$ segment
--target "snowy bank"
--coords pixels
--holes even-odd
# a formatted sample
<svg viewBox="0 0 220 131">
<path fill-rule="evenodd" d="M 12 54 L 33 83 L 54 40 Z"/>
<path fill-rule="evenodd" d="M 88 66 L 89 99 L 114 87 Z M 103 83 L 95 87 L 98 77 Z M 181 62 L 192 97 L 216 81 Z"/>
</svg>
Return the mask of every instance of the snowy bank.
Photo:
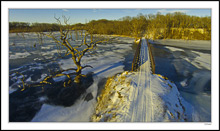
<svg viewBox="0 0 220 131">
<path fill-rule="evenodd" d="M 139 78 L 145 78 L 143 73 L 137 72 L 123 72 L 123 73 L 114 77 L 109 78 L 102 93 L 98 98 L 98 100 L 95 112 L 91 118 L 92 121 L 97 122 L 149 122 L 186 121 L 198 121 L 197 115 L 192 106 L 189 104 L 181 97 L 175 84 L 171 82 L 164 77 L 160 75 L 155 75 L 151 74 L 150 77 L 151 81 L 150 86 L 144 86 L 144 84 L 139 84 L 137 80 Z"/>
</svg>

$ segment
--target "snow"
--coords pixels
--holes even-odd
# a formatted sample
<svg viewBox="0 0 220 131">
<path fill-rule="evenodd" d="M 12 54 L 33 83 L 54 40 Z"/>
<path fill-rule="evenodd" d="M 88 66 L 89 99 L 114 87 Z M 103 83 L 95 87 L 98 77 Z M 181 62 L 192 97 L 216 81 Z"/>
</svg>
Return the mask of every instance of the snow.
<svg viewBox="0 0 220 131">
<path fill-rule="evenodd" d="M 191 51 L 194 53 L 199 55 L 194 59 L 195 60 L 191 62 L 192 64 L 201 69 L 204 68 L 210 70 L 211 70 L 211 54 L 203 53 L 195 51 Z"/>
<path fill-rule="evenodd" d="M 40 100 L 38 101 L 43 102 L 47 100 L 47 97 L 43 96 L 38 99 Z"/>
<path fill-rule="evenodd" d="M 211 121 L 211 94 L 213 89 L 211 83 L 211 41 L 204 41 L 192 40 L 188 41 L 180 40 L 155 40 L 154 43 L 154 49 L 160 51 L 164 51 L 164 56 L 155 54 L 159 60 L 156 61 L 156 65 L 158 61 L 158 72 L 160 72 L 164 75 L 169 76 L 168 78 L 172 79 L 176 84 L 183 98 L 193 106 L 195 110 L 199 113 L 198 120 L 200 121 L 207 122 Z M 162 70 L 163 66 L 163 67 L 169 71 Z M 162 61 L 160 62 L 160 60 L 165 62 L 164 66 Z"/>
<path fill-rule="evenodd" d="M 51 46 L 46 46 L 48 47 L 41 47 L 41 49 L 51 49 Z"/>
<path fill-rule="evenodd" d="M 10 85 L 9 90 L 9 94 L 10 94 L 17 90 L 17 89 L 10 88 L 12 87 Z"/>
<path fill-rule="evenodd" d="M 148 51 L 146 41 L 142 40 L 140 59 L 142 64 L 138 72 L 123 72 L 122 74 L 110 79 L 105 88 L 106 92 L 103 93 L 98 99 L 98 101 L 95 114 L 92 117 L 92 121 L 96 121 L 121 122 L 149 122 L 172 121 L 198 121 L 197 114 L 194 110 L 194 108 L 181 97 L 175 84 L 170 82 L 169 80 L 165 80 L 162 76 L 158 75 L 151 74 L 150 69 L 150 64 Z"/>
<path fill-rule="evenodd" d="M 94 111 L 89 109 L 95 104 L 95 101 L 93 100 L 88 102 L 86 101 L 80 101 L 73 106 L 69 107 L 65 107 L 65 108 L 61 106 L 54 106 L 46 104 L 43 105 L 40 111 L 32 120 L 32 122 L 63 122 L 61 121 L 70 122 L 88 122 L 89 120 L 89 118 L 84 116 L 88 116 Z"/>
<path fill-rule="evenodd" d="M 106 77 L 113 76 L 113 75 L 124 71 L 124 67 L 123 62 L 125 60 L 123 54 L 131 50 L 131 44 L 127 44 L 113 43 L 114 44 L 98 45 L 98 47 L 102 47 L 103 46 L 112 50 L 106 51 L 106 49 L 99 49 L 98 48 L 97 53 L 90 55 L 91 54 L 87 54 L 87 56 L 83 57 L 81 61 L 82 65 L 90 65 L 94 68 L 85 68 L 83 71 L 84 75 L 85 74 L 89 72 L 94 72 L 94 74 L 99 76 L 102 77 Z M 75 68 L 73 61 L 70 57 L 69 59 L 64 59 L 59 61 L 59 65 L 60 64 L 62 69 Z"/>
<path fill-rule="evenodd" d="M 23 82 L 19 79 L 23 78 L 23 76 L 16 77 L 16 76 L 10 79 L 14 81 L 17 80 L 17 81 L 10 86 L 9 87 L 9 94 L 10 94 L 16 91 L 17 89 L 18 88 L 13 88 L 13 86 L 18 85 L 19 85 Z M 40 78 L 35 81 L 38 82 L 39 82 L 43 80 L 47 75 L 48 74 L 41 74 L 41 77 Z M 24 81 L 27 82 L 31 82 L 31 77 L 29 77 Z M 24 75 L 25 78 L 28 76 Z M 31 71 L 31 68 L 30 69 Z"/>
<path fill-rule="evenodd" d="M 34 122 L 40 121 L 43 122 L 62 121 L 69 122 L 67 121 L 84 122 L 92 121 L 127 122 L 131 122 L 176 121 L 198 121 L 197 114 L 192 106 L 185 101 L 180 95 L 176 86 L 168 80 L 165 80 L 162 76 L 158 75 L 152 75 L 150 69 L 150 65 L 149 56 L 146 41 L 143 41 L 141 52 L 141 64 L 139 72 L 127 72 L 123 72 L 123 66 L 120 62 L 124 59 L 118 55 L 114 52 L 108 52 L 104 54 L 99 54 L 95 57 L 99 58 L 100 62 L 96 62 L 98 61 L 85 58 L 83 62 L 86 62 L 95 68 L 83 71 L 85 73 L 89 71 L 93 71 L 95 75 L 95 81 L 92 86 L 87 89 L 87 93 L 91 92 L 93 96 L 97 96 L 97 84 L 100 79 L 104 77 L 110 77 L 110 79 L 106 86 L 104 91 L 98 99 L 98 103 L 96 103 L 96 99 L 94 98 L 88 102 L 83 100 L 84 96 L 81 97 L 73 106 L 69 107 L 54 106 L 46 104 L 43 104 L 42 108 L 32 120 Z M 71 58 L 66 60 L 60 60 L 61 68 L 66 69 L 73 65 Z M 116 76 L 112 78 L 114 74 L 122 72 L 123 73 Z"/>
<path fill-rule="evenodd" d="M 109 44 L 103 45 L 99 45 L 97 46 L 101 48 L 95 51 L 98 53 L 89 55 L 89 54 L 82 58 L 82 64 L 85 65 L 90 65 L 94 68 L 85 68 L 83 71 L 84 75 L 85 74 L 89 72 L 94 72 L 94 82 L 86 91 L 86 93 L 84 94 L 79 98 L 75 104 L 69 107 L 56 106 L 47 104 L 43 104 L 40 111 L 38 112 L 32 120 L 32 122 L 51 122 L 55 121 L 58 122 L 62 121 L 69 122 L 86 122 L 90 121 L 91 117 L 91 116 L 94 112 L 95 108 L 97 92 L 98 92 L 98 83 L 103 79 L 101 78 L 111 77 L 118 73 L 120 73 L 124 71 L 124 66 L 123 61 L 125 60 L 123 54 L 123 53 L 127 52 L 131 50 L 131 44 L 120 44 L 120 42 L 118 43 Z M 75 68 L 73 61 L 70 57 L 69 59 L 63 59 L 57 62 L 59 63 L 61 68 L 64 69 Z M 87 93 L 92 93 L 93 97 L 93 99 L 86 101 L 84 100 L 85 94 L 86 94 L 89 94 Z M 63 77 L 59 77 L 53 80 L 57 81 L 61 81 Z M 131 42 L 131 40 L 127 40 L 126 38 L 122 38 L 121 41 L 123 42 L 126 40 Z M 102 49 L 102 47 L 106 48 L 106 49 Z"/>
<path fill-rule="evenodd" d="M 68 107 L 56 106 L 47 104 L 43 104 L 43 105 L 40 110 L 35 116 L 32 120 L 32 122 L 86 122 L 90 121 L 90 117 L 94 111 L 95 107 L 94 108 L 96 101 L 95 97 L 92 100 L 88 101 L 84 101 L 84 95 L 82 95 L 76 102 L 73 106 Z M 91 92 L 93 96 L 95 96 L 97 95 L 97 85 L 98 80 L 94 80 L 96 81 L 87 89 L 87 92 Z M 47 98 L 42 98 L 43 100 Z"/>
<path fill-rule="evenodd" d="M 193 53 L 189 55 L 192 55 L 196 57 L 193 60 L 188 58 L 189 57 L 179 56 L 184 60 L 185 60 L 193 65 L 198 68 L 201 69 L 205 68 L 206 69 L 211 70 L 211 54 L 198 52 L 199 51 L 190 51 Z M 173 47 L 166 46 L 166 48 L 173 52 L 176 51 L 186 52 L 182 49 Z"/>
<path fill-rule="evenodd" d="M 211 41 L 209 40 L 185 40 L 169 39 L 162 39 L 160 40 L 155 40 L 154 43 L 163 45 L 167 45 L 172 46 L 185 48 L 190 49 L 194 49 L 207 50 L 211 50 Z"/>
<path fill-rule="evenodd" d="M 145 72 L 138 72 L 134 73 L 126 72 L 121 73 L 123 74 L 118 75 L 114 78 L 109 80 L 110 82 L 105 88 L 106 92 L 105 92 L 98 98 L 98 102 L 96 108 L 95 115 L 94 113 L 92 117 L 92 121 L 99 122 L 151 122 L 186 121 L 198 121 L 198 114 L 191 105 L 184 100 L 180 95 L 177 88 L 173 82 L 172 84 L 169 80 L 165 80 L 162 76 L 149 74 Z M 146 80 L 146 76 L 150 77 L 151 81 L 150 84 Z M 137 80 L 141 78 L 138 82 Z M 143 67 L 147 64 L 143 65 Z"/>
<path fill-rule="evenodd" d="M 167 46 L 166 48 L 167 48 L 172 51 L 185 51 L 183 49 L 175 48 L 176 47 L 171 47 Z"/>
<path fill-rule="evenodd" d="M 201 119 L 198 115 L 194 108 L 181 97 L 176 85 L 168 80 L 165 80 L 161 75 L 151 75 L 149 57 L 146 41 L 143 40 L 143 43 L 141 51 L 141 62 L 142 64 L 139 72 L 124 72 L 124 67 L 123 63 L 125 59 L 123 54 L 131 50 L 131 44 L 123 44 L 117 43 L 101 45 L 99 50 L 87 54 L 82 60 L 82 65 L 90 65 L 94 68 L 87 68 L 82 72 L 85 74 L 89 72 L 94 72 L 94 82 L 86 91 L 87 94 L 91 92 L 94 98 L 86 102 L 84 99 L 86 94 L 84 94 L 79 98 L 75 104 L 69 107 L 56 106 L 47 104 L 44 104 L 40 110 L 31 121 L 34 122 L 51 122 L 55 121 L 76 122 L 101 121 L 137 122 L 180 121 L 198 121 Z M 116 77 L 112 78 L 107 87 L 104 89 L 107 91 L 101 94 L 105 98 L 98 97 L 98 104 L 96 98 L 98 90 L 98 83 L 103 78 L 115 76 L 113 75 L 118 74 Z M 208 56 L 196 52 L 192 52 L 198 55 L 194 64 L 201 63 L 199 67 L 210 68 L 205 63 Z M 59 60 L 58 62 L 62 69 L 74 68 L 72 58 Z M 16 58 L 25 57 L 29 54 L 21 53 L 17 53 L 9 59 Z M 119 41 L 124 42 L 133 43 L 135 39 L 129 39 L 121 37 Z M 54 50 L 49 51 L 44 51 L 43 55 L 53 55 L 58 51 Z M 44 101 L 48 98 L 41 97 L 38 101 Z M 182 50 L 171 47 L 170 50 L 181 51 Z M 52 49 L 51 46 L 47 46 L 41 49 Z M 64 78 L 60 77 L 54 80 L 59 81 Z M 36 80 L 39 81 L 46 75 L 42 74 L 40 79 Z M 10 93 L 13 92 L 10 85 Z M 31 81 L 29 77 L 26 81 Z"/>
<path fill-rule="evenodd" d="M 26 57 L 32 54 L 29 54 L 31 53 L 25 52 L 23 53 L 15 53 L 13 56 L 12 54 L 8 57 L 11 59 L 25 58 Z"/>
<path fill-rule="evenodd" d="M 184 87 L 187 86 L 187 79 L 184 80 L 179 83 Z"/>
</svg>

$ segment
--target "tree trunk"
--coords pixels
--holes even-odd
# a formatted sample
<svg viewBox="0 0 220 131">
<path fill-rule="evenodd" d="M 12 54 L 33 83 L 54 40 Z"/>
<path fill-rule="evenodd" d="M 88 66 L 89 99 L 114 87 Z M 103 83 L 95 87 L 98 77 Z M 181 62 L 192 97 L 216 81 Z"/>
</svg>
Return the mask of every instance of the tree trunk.
<svg viewBox="0 0 220 131">
<path fill-rule="evenodd" d="M 80 84 L 81 82 L 81 69 L 80 72 L 76 72 L 76 77 L 75 75 L 74 81 L 75 83 Z"/>
<path fill-rule="evenodd" d="M 87 34 L 85 32 L 84 40 L 84 44 L 86 44 L 86 36 Z"/>
<path fill-rule="evenodd" d="M 81 79 L 82 67 L 80 63 L 81 62 L 76 62 L 75 64 L 77 65 L 76 76 L 74 79 L 74 82 L 78 84 L 82 83 L 81 82 Z"/>
<path fill-rule="evenodd" d="M 81 38 L 83 38 L 83 31 L 81 31 Z"/>
<path fill-rule="evenodd" d="M 90 34 L 91 42 L 93 42 L 93 36 L 94 35 Z"/>
</svg>

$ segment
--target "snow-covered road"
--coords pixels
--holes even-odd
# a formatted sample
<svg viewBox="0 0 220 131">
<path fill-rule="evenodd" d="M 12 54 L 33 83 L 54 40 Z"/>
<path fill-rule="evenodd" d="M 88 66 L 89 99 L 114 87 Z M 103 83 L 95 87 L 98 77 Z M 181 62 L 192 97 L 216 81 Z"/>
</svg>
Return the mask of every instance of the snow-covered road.
<svg viewBox="0 0 220 131">
<path fill-rule="evenodd" d="M 150 72 L 151 74 L 150 65 L 150 61 L 148 48 L 147 43 L 145 38 L 142 38 L 141 44 L 140 55 L 140 64 L 139 75 L 137 81 L 137 85 L 134 84 L 136 83 L 132 83 L 132 86 L 136 88 L 136 90 L 131 93 L 133 94 L 131 94 L 134 99 L 131 103 L 131 107 L 129 112 L 132 114 L 127 115 L 126 121 L 152 121 L 153 118 L 152 113 L 153 109 L 151 108 L 154 106 L 150 106 L 148 105 L 152 105 L 152 96 L 148 97 L 147 95 L 151 95 L 153 94 L 149 93 L 151 89 L 151 81 Z M 143 87 L 145 88 L 140 88 Z M 142 115 L 145 114 L 147 115 Z"/>
</svg>

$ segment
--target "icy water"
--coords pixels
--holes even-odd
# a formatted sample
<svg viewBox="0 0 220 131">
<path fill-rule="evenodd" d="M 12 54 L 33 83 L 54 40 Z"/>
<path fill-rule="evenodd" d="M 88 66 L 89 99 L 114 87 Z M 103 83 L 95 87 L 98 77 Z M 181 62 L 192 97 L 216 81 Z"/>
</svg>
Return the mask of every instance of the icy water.
<svg viewBox="0 0 220 131">
<path fill-rule="evenodd" d="M 151 41 L 151 45 L 156 66 L 155 73 L 168 77 L 169 80 L 174 81 L 184 99 L 193 105 L 195 109 L 199 114 L 199 120 L 202 122 L 211 122 L 211 41 L 195 41 L 173 40 L 156 40 L 155 42 Z"/>
<path fill-rule="evenodd" d="M 80 98 L 78 103 L 68 108 L 64 108 L 59 106 L 52 106 L 44 103 L 46 98 L 37 96 L 40 94 L 26 97 L 22 96 L 14 95 L 16 99 L 10 98 L 14 102 L 13 106 L 10 106 L 10 110 L 18 116 L 22 116 L 22 118 L 16 117 L 17 120 L 26 121 L 43 121 L 45 117 L 40 117 L 41 113 L 45 114 L 49 115 L 45 121 L 63 121 L 63 119 L 69 117 L 68 112 L 71 112 L 71 118 L 64 121 L 89 121 L 89 117 L 93 111 L 93 107 L 96 101 L 96 98 L 107 78 L 113 76 L 126 70 L 131 70 L 132 63 L 136 47 L 132 38 L 118 37 L 114 37 L 110 44 L 99 44 L 96 49 L 85 55 L 82 60 L 82 65 L 90 65 L 94 68 L 87 68 L 82 72 L 85 74 L 92 71 L 94 80 L 93 85 L 88 88 L 84 97 Z M 185 46 L 186 42 L 182 41 L 171 40 L 169 41 L 157 41 L 152 44 L 153 52 L 156 64 L 156 73 L 161 74 L 167 77 L 171 80 L 174 81 L 185 100 L 192 104 L 200 115 L 198 119 L 201 121 L 211 121 L 211 47 L 209 41 L 194 41 L 188 42 L 188 47 Z M 70 56 L 61 59 L 56 56 L 58 56 L 56 43 L 49 38 L 45 37 L 42 38 L 43 45 L 39 45 L 39 39 L 35 33 L 24 33 L 24 38 L 21 33 L 16 34 L 12 32 L 9 36 L 9 92 L 10 94 L 16 91 L 20 87 L 21 89 L 22 83 L 21 79 L 24 77 L 24 82 L 29 83 L 36 83 L 41 81 L 45 76 L 49 75 L 55 71 L 62 69 L 75 68 Z M 74 34 L 72 43 L 78 45 L 82 42 L 82 38 L 80 36 L 77 40 Z M 61 49 L 61 54 L 65 54 L 65 49 Z M 33 89 L 32 92 L 39 92 L 39 89 Z M 54 110 L 48 114 L 47 111 L 49 109 Z M 38 116 L 35 114 L 41 110 Z M 54 79 L 55 81 L 59 81 L 59 79 Z M 58 35 L 57 31 L 54 35 Z M 26 112 L 30 112 L 28 116 Z M 19 102 L 24 104 L 19 105 Z M 19 108 L 14 108 L 18 105 Z"/>
<path fill-rule="evenodd" d="M 53 72 L 62 69 L 70 68 L 75 67 L 71 59 L 71 56 L 68 56 L 62 59 L 58 57 L 57 48 L 56 43 L 51 39 L 46 37 L 42 37 L 42 43 L 44 44 L 39 44 L 40 40 L 35 33 L 23 33 L 25 34 L 20 33 L 16 34 L 17 33 L 10 33 L 9 36 L 9 83 L 10 89 L 16 89 L 17 85 L 22 83 L 17 78 L 22 77 L 17 72 L 21 73 L 25 76 L 25 81 L 29 82 L 37 82 L 41 80 L 44 76 L 48 75 Z M 87 65 L 85 64 L 90 64 L 95 67 L 99 68 L 100 65 L 106 66 L 111 65 L 113 60 L 117 62 L 112 68 L 120 66 L 124 70 L 130 70 L 134 52 L 135 45 L 133 43 L 134 40 L 131 38 L 118 38 L 113 39 L 111 44 L 102 44 L 98 45 L 96 49 L 85 55 L 82 60 L 82 64 Z M 74 41 L 70 41 L 76 45 L 81 45 L 82 39 L 79 35 L 77 40 L 74 34 L 73 37 Z M 61 53 L 64 54 L 66 50 L 61 48 Z M 60 33 L 56 32 L 53 34 L 57 35 Z M 90 72 L 87 68 L 86 71 Z M 14 90 L 10 90 L 11 93 Z"/>
<path fill-rule="evenodd" d="M 98 44 L 96 49 L 85 54 L 81 61 L 81 65 L 90 65 L 94 68 L 86 68 L 81 72 L 84 74 L 90 73 L 82 84 L 83 88 L 74 88 L 77 86 L 66 88 L 62 88 L 63 84 L 59 84 L 65 79 L 64 77 L 52 78 L 53 87 L 45 87 L 45 92 L 39 87 L 30 87 L 21 92 L 23 85 L 22 81 L 28 84 L 36 84 L 43 80 L 46 76 L 51 75 L 55 72 L 62 69 L 75 68 L 75 66 L 70 56 L 62 58 L 58 57 L 60 53 L 63 56 L 66 52 L 65 48 L 61 47 L 59 54 L 57 51 L 58 47 L 54 41 L 46 37 L 42 37 L 42 44 L 36 33 L 10 33 L 9 36 L 9 118 L 11 122 L 20 121 L 43 121 L 43 117 L 36 116 L 39 112 L 48 115 L 53 115 L 44 121 L 61 121 L 70 116 L 66 110 L 74 108 L 74 110 L 68 110 L 72 111 L 70 119 L 64 121 L 89 121 L 89 118 L 94 108 L 93 107 L 96 101 L 97 96 L 100 92 L 107 78 L 113 76 L 126 70 L 131 70 L 131 66 L 134 55 L 135 47 L 133 38 L 117 37 L 112 37 L 108 43 L 104 43 Z M 73 32 L 71 43 L 75 46 L 80 45 L 84 36 L 79 36 L 77 40 Z M 47 113 L 48 109 L 44 112 L 44 109 L 48 107 L 55 110 L 53 112 Z M 59 32 L 54 32 L 55 37 L 59 35 Z M 64 113 L 57 113 L 65 109 Z M 65 108 L 64 106 L 68 106 L 70 108 Z M 87 41 L 90 41 L 89 36 Z M 77 104 L 74 104 L 77 99 Z M 54 117 L 53 113 L 57 114 Z"/>
<path fill-rule="evenodd" d="M 42 44 L 39 44 L 40 40 L 35 33 L 23 33 L 25 34 L 20 33 L 16 34 L 17 33 L 10 33 L 9 38 L 9 80 L 10 92 L 13 92 L 21 82 L 21 81 L 18 79 L 22 77 L 20 73 L 24 74 L 24 81 L 31 83 L 38 82 L 44 77 L 55 71 L 62 69 L 73 68 L 74 66 L 70 55 L 62 59 L 58 57 L 57 48 L 56 43 L 51 39 L 46 37 L 42 37 Z M 135 48 L 133 42 L 134 40 L 131 38 L 118 38 L 113 39 L 111 44 L 99 44 L 96 49 L 88 53 L 83 57 L 82 62 L 83 65 L 90 64 L 95 68 L 99 70 L 115 63 L 110 69 L 117 68 L 121 71 L 126 70 L 130 70 L 134 52 L 133 48 Z M 73 41 L 70 41 L 76 45 L 81 44 L 83 38 L 79 35 L 77 40 L 73 32 Z M 66 50 L 61 48 L 61 54 L 64 54 Z M 86 69 L 84 73 L 89 72 L 89 69 Z M 58 32 L 54 32 L 55 36 L 59 34 Z M 111 74 L 118 73 L 116 69 L 116 71 Z M 104 71 L 98 73 L 104 73 Z"/>
</svg>

